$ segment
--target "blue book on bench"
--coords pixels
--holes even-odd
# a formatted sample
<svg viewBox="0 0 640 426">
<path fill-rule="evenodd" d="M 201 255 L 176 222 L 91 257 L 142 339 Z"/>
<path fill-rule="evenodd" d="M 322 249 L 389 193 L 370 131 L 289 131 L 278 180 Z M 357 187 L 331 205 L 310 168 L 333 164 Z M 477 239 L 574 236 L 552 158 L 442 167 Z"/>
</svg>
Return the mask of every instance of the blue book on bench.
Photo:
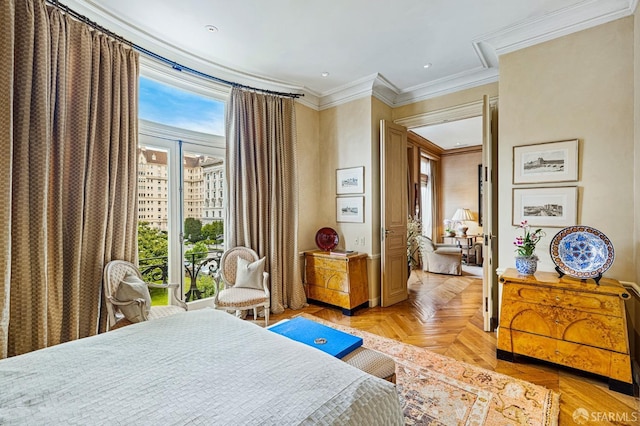
<svg viewBox="0 0 640 426">
<path fill-rule="evenodd" d="M 321 350 L 340 359 L 361 346 L 363 342 L 362 338 L 349 334 L 301 317 L 296 317 L 292 319 L 273 326 L 268 329 L 272 331 Z"/>
</svg>

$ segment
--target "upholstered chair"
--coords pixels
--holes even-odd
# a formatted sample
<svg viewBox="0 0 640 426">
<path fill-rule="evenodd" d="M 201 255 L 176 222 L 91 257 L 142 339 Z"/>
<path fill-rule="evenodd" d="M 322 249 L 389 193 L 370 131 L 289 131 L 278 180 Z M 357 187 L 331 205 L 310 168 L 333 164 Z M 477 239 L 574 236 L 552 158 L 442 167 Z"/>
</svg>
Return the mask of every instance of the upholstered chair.
<svg viewBox="0 0 640 426">
<path fill-rule="evenodd" d="M 264 272 L 265 258 L 260 259 L 255 251 L 246 247 L 235 247 L 224 252 L 220 261 L 220 266 L 216 278 L 216 292 L 214 298 L 214 308 L 229 311 L 235 311 L 237 316 L 240 316 L 241 312 L 253 309 L 254 319 L 258 319 L 258 307 L 264 308 L 265 327 L 269 325 L 270 293 L 268 285 L 269 274 Z"/>
<path fill-rule="evenodd" d="M 430 238 L 423 236 L 417 236 L 420 249 L 422 262 L 422 269 L 428 272 L 455 275 L 462 275 L 462 249 L 454 244 L 440 244 L 434 243 Z"/>
<path fill-rule="evenodd" d="M 107 311 L 107 331 L 116 328 L 133 323 L 155 319 L 186 311 L 188 306 L 181 299 L 179 292 L 179 284 L 159 284 L 145 282 L 138 268 L 130 262 L 119 260 L 113 260 L 106 264 L 103 275 L 103 286 Z M 160 288 L 173 290 L 173 300 L 176 305 L 151 306 L 151 300 L 148 288 Z"/>
</svg>

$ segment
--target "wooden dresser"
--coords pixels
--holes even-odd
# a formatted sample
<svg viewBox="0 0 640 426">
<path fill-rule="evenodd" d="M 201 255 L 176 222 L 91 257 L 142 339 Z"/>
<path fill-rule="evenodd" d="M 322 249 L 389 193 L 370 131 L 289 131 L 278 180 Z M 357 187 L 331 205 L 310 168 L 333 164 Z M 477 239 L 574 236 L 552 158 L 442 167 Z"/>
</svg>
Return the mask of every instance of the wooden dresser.
<svg viewBox="0 0 640 426">
<path fill-rule="evenodd" d="M 357 253 L 344 256 L 331 254 L 325 251 L 314 250 L 305 252 L 305 285 L 308 298 L 317 301 L 340 307 L 344 315 L 352 315 L 356 308 L 367 305 L 369 294 L 366 261 L 367 257 L 366 253 Z"/>
<path fill-rule="evenodd" d="M 568 277 L 559 278 L 557 273 L 547 272 L 537 272 L 532 276 L 522 276 L 514 269 L 507 269 L 500 279 L 503 284 L 502 302 L 498 335 L 497 358 L 513 362 L 515 355 L 523 355 L 607 377 L 610 389 L 633 395 L 633 385 L 624 301 L 631 296 L 617 280 L 601 278 L 599 286 L 591 279 L 583 281 Z"/>
</svg>

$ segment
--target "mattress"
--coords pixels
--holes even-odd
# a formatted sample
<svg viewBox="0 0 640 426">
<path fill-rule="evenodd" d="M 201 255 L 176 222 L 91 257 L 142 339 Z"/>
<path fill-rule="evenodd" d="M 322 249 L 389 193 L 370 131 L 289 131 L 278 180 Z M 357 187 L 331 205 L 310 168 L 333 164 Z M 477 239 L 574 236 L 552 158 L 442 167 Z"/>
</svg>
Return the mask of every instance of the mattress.
<svg viewBox="0 0 640 426">
<path fill-rule="evenodd" d="M 396 388 L 390 383 L 367 374 L 327 354 L 220 311 L 205 309 L 186 312 L 152 321 L 135 324 L 95 336 L 66 343 L 0 361 L 0 424 L 107 424 L 168 425 L 196 424 L 200 425 L 277 424 L 352 424 L 383 425 L 404 424 Z"/>
</svg>

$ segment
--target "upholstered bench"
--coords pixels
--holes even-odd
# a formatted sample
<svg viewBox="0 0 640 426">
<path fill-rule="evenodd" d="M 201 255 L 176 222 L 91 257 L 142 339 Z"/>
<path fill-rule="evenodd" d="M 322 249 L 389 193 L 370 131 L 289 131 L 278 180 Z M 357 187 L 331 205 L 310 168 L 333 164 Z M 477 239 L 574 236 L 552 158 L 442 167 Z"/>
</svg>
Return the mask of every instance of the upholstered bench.
<svg viewBox="0 0 640 426">
<path fill-rule="evenodd" d="M 395 361 L 390 357 L 377 351 L 365 347 L 361 347 L 344 356 L 341 360 L 353 366 L 374 376 L 384 379 L 396 384 Z"/>
<path fill-rule="evenodd" d="M 395 363 L 391 357 L 377 351 L 361 346 L 360 346 L 338 359 L 340 359 L 348 364 L 374 376 L 391 382 L 396 384 Z M 306 331 L 301 337 L 298 330 L 295 326 L 286 331 L 282 330 L 277 331 L 284 334 L 288 337 L 303 342 L 320 349 L 315 343 L 305 342 L 310 338 Z M 300 318 L 300 320 L 321 328 L 329 330 L 331 327 L 321 325 Z M 267 329 L 277 328 L 281 324 L 287 323 L 290 319 L 284 319 L 275 324 L 267 327 Z M 332 333 L 345 334 L 339 330 L 333 329 Z M 296 330 L 293 336 L 292 330 Z"/>
</svg>

